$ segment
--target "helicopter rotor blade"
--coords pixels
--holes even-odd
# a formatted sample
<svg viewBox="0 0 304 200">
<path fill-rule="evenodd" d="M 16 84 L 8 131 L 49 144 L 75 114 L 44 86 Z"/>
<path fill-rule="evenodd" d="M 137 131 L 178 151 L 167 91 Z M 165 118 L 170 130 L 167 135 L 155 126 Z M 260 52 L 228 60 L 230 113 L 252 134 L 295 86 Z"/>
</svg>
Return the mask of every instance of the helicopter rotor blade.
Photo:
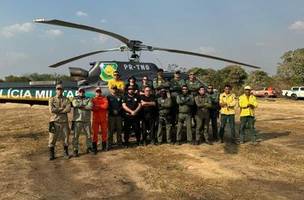
<svg viewBox="0 0 304 200">
<path fill-rule="evenodd" d="M 96 51 L 87 53 L 74 57 L 64 60 L 61 61 L 52 65 L 51 65 L 47 67 L 56 68 L 60 66 L 76 60 L 86 57 L 97 54 L 107 52 L 117 51 L 121 51 L 121 49 L 119 48 L 112 48 L 114 49 L 109 49 Z"/>
<path fill-rule="evenodd" d="M 241 62 L 232 60 L 219 57 L 210 55 L 204 54 L 193 52 L 181 50 L 172 49 L 164 48 L 155 47 L 147 46 L 147 50 L 154 51 L 152 50 L 164 51 L 173 53 L 184 54 L 189 55 L 202 57 L 211 59 L 223 61 L 236 64 L 245 66 L 257 69 L 260 69 L 260 67 L 254 65 L 248 64 Z"/>
<path fill-rule="evenodd" d="M 37 19 L 33 22 L 39 23 L 55 25 L 67 27 L 79 29 L 96 32 L 107 35 L 119 40 L 127 45 L 129 45 L 130 40 L 127 38 L 118 34 L 111 32 L 107 31 L 97 28 L 85 25 L 68 22 L 60 20 L 55 19 L 49 20 L 41 19 Z"/>
</svg>

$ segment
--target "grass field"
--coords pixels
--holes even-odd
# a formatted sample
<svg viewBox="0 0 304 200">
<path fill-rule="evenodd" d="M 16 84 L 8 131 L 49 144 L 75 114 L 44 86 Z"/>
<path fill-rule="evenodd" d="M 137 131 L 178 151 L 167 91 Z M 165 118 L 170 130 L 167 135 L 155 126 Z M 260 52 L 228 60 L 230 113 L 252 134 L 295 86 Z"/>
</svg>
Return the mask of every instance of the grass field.
<svg viewBox="0 0 304 200">
<path fill-rule="evenodd" d="M 0 199 L 126 199 L 257 199 L 294 199 L 303 200 L 304 193 L 304 101 L 293 101 L 281 99 L 273 100 L 260 100 L 258 109 L 256 127 L 261 141 L 256 147 L 248 143 L 239 146 L 226 143 L 221 144 L 193 146 L 186 144 L 179 146 L 167 145 L 140 147 L 102 152 L 97 155 L 82 155 L 78 158 L 67 160 L 62 159 L 62 148 L 59 144 L 57 154 L 59 158 L 54 161 L 48 161 L 47 132 L 49 115 L 47 106 L 33 106 L 10 104 L 0 104 Z M 82 137 L 82 145 L 84 142 L 84 137 Z"/>
</svg>

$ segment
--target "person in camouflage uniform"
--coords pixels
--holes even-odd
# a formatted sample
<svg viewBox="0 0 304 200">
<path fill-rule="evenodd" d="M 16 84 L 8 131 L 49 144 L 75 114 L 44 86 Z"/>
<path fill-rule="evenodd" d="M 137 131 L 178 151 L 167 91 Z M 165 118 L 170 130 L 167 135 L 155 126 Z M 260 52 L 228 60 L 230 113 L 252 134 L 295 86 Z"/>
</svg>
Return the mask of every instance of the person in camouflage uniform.
<svg viewBox="0 0 304 200">
<path fill-rule="evenodd" d="M 62 85 L 58 84 L 57 86 L 56 84 L 56 96 L 50 98 L 49 101 L 49 110 L 51 114 L 49 126 L 49 142 L 48 144 L 50 153 L 49 160 L 54 160 L 55 158 L 55 147 L 57 139 L 63 139 L 64 153 L 64 158 L 68 159 L 69 157 L 68 149 L 69 141 L 69 135 L 70 129 L 69 131 L 68 117 L 67 112 L 68 114 L 71 110 L 71 104 L 69 100 L 65 97 L 63 95 L 63 89 Z"/>
<path fill-rule="evenodd" d="M 191 119 L 192 108 L 194 104 L 194 99 L 192 95 L 190 94 L 189 93 L 187 85 L 183 85 L 185 86 L 182 86 L 182 92 L 179 96 L 178 94 L 176 101 L 179 107 L 178 119 L 177 132 L 177 137 L 176 135 L 177 140 L 177 144 L 180 145 L 181 143 L 181 133 L 184 122 L 186 122 L 187 134 L 187 142 L 189 143 L 193 142 L 192 138 Z"/>
<path fill-rule="evenodd" d="M 209 118 L 209 110 L 207 109 L 211 108 L 211 99 L 207 95 L 204 87 L 202 85 L 199 90 L 199 95 L 195 97 L 195 103 L 197 107 L 196 116 L 195 114 L 196 124 L 196 145 L 199 145 L 201 141 L 201 136 L 204 135 L 205 142 L 208 144 L 212 144 L 209 141 L 208 133 L 208 129 L 209 125 L 208 126 Z"/>
<path fill-rule="evenodd" d="M 198 95 L 198 91 L 201 85 L 201 83 L 197 80 L 194 72 L 190 71 L 188 75 L 188 81 L 187 79 L 186 84 L 191 95 L 194 97 Z M 192 110 L 191 115 L 191 121 L 193 126 L 195 127 L 196 125 L 195 116 L 197 108 L 195 104 L 194 104 L 191 109 Z"/>
<path fill-rule="evenodd" d="M 163 138 L 162 129 L 164 125 L 166 129 L 166 137 L 167 143 L 172 143 L 171 134 L 171 128 L 172 128 L 170 112 L 172 105 L 172 100 L 170 94 L 171 93 L 164 88 L 163 87 L 160 91 L 160 96 L 157 100 L 157 102 L 159 113 L 158 128 L 157 133 L 158 143 L 161 143 Z"/>
<path fill-rule="evenodd" d="M 161 69 L 158 69 L 157 72 L 157 76 L 158 77 L 154 78 L 153 83 L 153 87 L 155 90 L 157 97 L 159 94 L 159 92 L 161 88 L 168 88 L 169 86 L 169 84 L 165 78 L 164 79 L 163 72 L 165 70 Z"/>
<path fill-rule="evenodd" d="M 208 125 L 210 124 L 210 120 L 211 122 L 213 138 L 216 141 L 218 141 L 218 130 L 217 119 L 219 115 L 219 93 L 214 91 L 214 89 L 212 85 L 208 85 L 207 91 L 208 93 L 206 94 L 210 97 L 212 106 L 209 109 L 209 116 L 210 114 Z M 209 133 L 209 130 L 208 131 Z"/>
<path fill-rule="evenodd" d="M 185 80 L 181 78 L 181 73 L 180 71 L 176 71 L 174 74 L 174 76 L 172 80 L 171 78 L 170 85 L 170 89 L 172 101 L 171 113 L 172 117 L 172 123 L 174 127 L 177 123 L 178 106 L 176 102 L 176 98 L 181 92 L 181 87 L 186 84 L 186 82 Z"/>
<path fill-rule="evenodd" d="M 91 130 L 91 117 L 92 103 L 90 98 L 85 97 L 85 92 L 83 88 L 79 88 L 78 93 L 79 95 L 73 99 L 72 103 L 73 107 L 73 126 L 72 126 L 74 134 L 73 135 L 73 146 L 74 156 L 77 157 L 79 156 L 79 137 L 82 132 L 85 133 L 86 138 L 86 142 L 87 152 L 88 153 L 93 150 L 92 149 Z"/>
<path fill-rule="evenodd" d="M 189 78 L 186 82 L 186 84 L 191 95 L 192 94 L 194 96 L 195 96 L 199 93 L 197 93 L 201 85 L 201 83 L 197 80 L 195 75 L 194 72 L 190 72 L 189 74 Z"/>
<path fill-rule="evenodd" d="M 171 95 L 175 97 L 179 94 L 181 93 L 181 87 L 186 84 L 185 80 L 181 78 L 181 73 L 180 71 L 176 71 L 174 74 L 174 76 L 172 80 L 171 78 L 170 85 L 170 89 Z"/>
</svg>

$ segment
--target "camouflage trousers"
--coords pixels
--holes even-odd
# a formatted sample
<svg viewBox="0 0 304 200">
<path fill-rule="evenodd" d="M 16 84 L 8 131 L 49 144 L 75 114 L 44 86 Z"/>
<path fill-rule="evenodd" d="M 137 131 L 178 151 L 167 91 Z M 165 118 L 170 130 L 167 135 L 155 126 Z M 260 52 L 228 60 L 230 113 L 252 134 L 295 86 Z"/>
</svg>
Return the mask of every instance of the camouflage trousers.
<svg viewBox="0 0 304 200">
<path fill-rule="evenodd" d="M 187 136 L 187 141 L 190 142 L 192 141 L 192 135 L 191 118 L 191 114 L 183 113 L 179 113 L 178 116 L 177 132 L 176 139 L 177 141 L 181 141 L 182 137 L 182 129 L 184 122 L 186 122 Z"/>
<path fill-rule="evenodd" d="M 73 147 L 74 151 L 77 150 L 79 150 L 79 137 L 81 133 L 84 133 L 86 138 L 86 147 L 88 148 L 92 148 L 91 130 L 91 123 L 89 122 L 73 122 Z"/>
<path fill-rule="evenodd" d="M 167 143 L 171 143 L 171 130 L 172 128 L 171 119 L 167 119 L 169 118 L 165 116 L 159 116 L 158 127 L 157 133 L 157 137 L 158 143 L 161 143 L 163 138 L 163 134 L 162 129 L 164 125 L 166 129 L 166 137 Z"/>
<path fill-rule="evenodd" d="M 70 131 L 69 127 L 68 122 L 54 122 L 54 126 L 55 130 L 54 133 L 49 132 L 49 139 L 48 146 L 50 147 L 54 147 L 56 144 L 57 140 L 62 140 L 64 146 L 68 146 L 69 144 L 69 135 Z"/>
<path fill-rule="evenodd" d="M 202 137 L 203 135 L 206 142 L 209 140 L 208 130 L 209 128 L 209 116 L 204 117 L 204 116 L 197 115 L 195 116 L 196 124 L 196 141 L 201 141 L 202 139 Z"/>
</svg>

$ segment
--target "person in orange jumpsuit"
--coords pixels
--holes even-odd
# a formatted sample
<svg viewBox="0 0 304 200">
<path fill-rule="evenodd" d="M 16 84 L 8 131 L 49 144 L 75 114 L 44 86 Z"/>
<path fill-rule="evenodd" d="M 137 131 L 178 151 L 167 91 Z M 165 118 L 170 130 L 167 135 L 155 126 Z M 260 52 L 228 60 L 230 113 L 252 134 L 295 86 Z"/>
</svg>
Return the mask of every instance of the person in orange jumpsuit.
<svg viewBox="0 0 304 200">
<path fill-rule="evenodd" d="M 93 108 L 92 106 L 93 114 L 93 120 L 92 124 L 93 134 L 93 140 L 92 145 L 94 154 L 97 154 L 97 150 L 98 138 L 99 128 L 101 128 L 102 140 L 102 150 L 107 150 L 107 141 L 108 121 L 108 115 L 107 111 L 108 107 L 108 101 L 106 97 L 102 95 L 102 91 L 99 87 L 95 89 L 96 95 L 92 100 Z"/>
</svg>

